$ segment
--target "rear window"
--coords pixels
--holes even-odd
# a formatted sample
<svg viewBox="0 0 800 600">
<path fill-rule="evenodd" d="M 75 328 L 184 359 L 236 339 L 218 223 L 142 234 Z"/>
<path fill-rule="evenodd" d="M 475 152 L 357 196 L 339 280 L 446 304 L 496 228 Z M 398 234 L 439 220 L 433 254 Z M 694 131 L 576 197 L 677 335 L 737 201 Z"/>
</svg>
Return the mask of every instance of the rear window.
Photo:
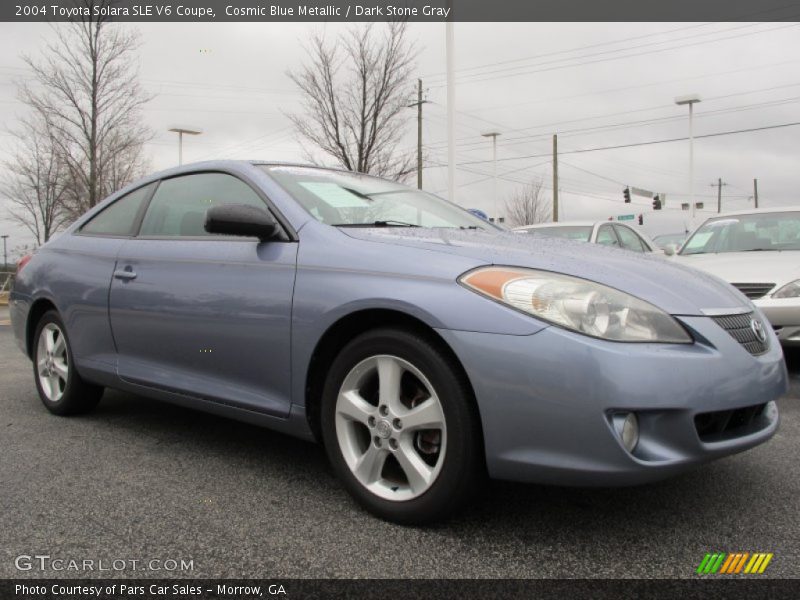
<svg viewBox="0 0 800 600">
<path fill-rule="evenodd" d="M 565 226 L 561 227 L 541 227 L 525 230 L 531 235 L 545 237 L 553 237 L 584 241 L 589 241 L 592 229 L 591 226 Z"/>
<path fill-rule="evenodd" d="M 137 217 L 144 201 L 148 198 L 155 183 L 151 183 L 123 196 L 101 211 L 88 222 L 82 226 L 80 231 L 87 234 L 117 236 L 131 236 L 135 234 Z"/>
</svg>

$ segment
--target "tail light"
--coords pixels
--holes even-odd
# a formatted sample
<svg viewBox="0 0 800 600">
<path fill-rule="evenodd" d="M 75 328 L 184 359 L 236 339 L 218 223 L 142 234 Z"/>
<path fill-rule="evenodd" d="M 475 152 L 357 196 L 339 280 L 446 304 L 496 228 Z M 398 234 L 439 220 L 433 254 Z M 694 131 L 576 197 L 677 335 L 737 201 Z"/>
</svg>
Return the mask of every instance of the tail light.
<svg viewBox="0 0 800 600">
<path fill-rule="evenodd" d="M 32 258 L 34 254 L 29 254 L 22 257 L 17 264 L 17 273 L 19 273 L 28 263 Z"/>
</svg>

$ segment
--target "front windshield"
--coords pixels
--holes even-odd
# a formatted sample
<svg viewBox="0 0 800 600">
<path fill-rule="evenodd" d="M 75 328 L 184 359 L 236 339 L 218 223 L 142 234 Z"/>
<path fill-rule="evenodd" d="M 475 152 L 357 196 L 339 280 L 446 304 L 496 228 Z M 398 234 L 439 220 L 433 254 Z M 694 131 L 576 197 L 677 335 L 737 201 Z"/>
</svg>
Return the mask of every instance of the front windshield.
<svg viewBox="0 0 800 600">
<path fill-rule="evenodd" d="M 658 246 L 663 249 L 670 245 L 680 246 L 686 238 L 686 234 L 663 234 L 653 238 L 654 243 Z"/>
<path fill-rule="evenodd" d="M 561 226 L 559 227 L 540 227 L 524 230 L 528 233 L 536 236 L 561 238 L 582 241 L 589 241 L 591 234 L 592 226 Z"/>
<path fill-rule="evenodd" d="M 264 166 L 269 174 L 306 210 L 321 223 L 341 227 L 411 227 L 498 230 L 494 226 L 447 201 L 431 194 L 372 176 L 308 167 L 276 166 Z"/>
<path fill-rule="evenodd" d="M 714 253 L 765 251 L 800 250 L 800 212 L 783 212 L 779 213 L 761 213 L 717 218 L 709 220 L 700 227 L 685 244 L 680 253 L 682 255 Z"/>
</svg>

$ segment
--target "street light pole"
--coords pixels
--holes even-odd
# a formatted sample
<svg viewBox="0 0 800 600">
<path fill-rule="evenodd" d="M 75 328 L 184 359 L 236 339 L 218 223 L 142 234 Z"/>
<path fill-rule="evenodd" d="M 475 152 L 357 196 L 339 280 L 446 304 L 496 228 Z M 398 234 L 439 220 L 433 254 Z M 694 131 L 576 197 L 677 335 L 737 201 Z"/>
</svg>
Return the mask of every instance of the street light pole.
<svg viewBox="0 0 800 600">
<path fill-rule="evenodd" d="M 552 161 L 553 183 L 553 199 L 552 214 L 553 222 L 559 222 L 559 198 L 558 191 L 559 187 L 558 164 L 558 147 L 557 134 L 553 134 L 553 156 Z"/>
<path fill-rule="evenodd" d="M 447 125 L 448 159 L 448 198 L 451 202 L 456 203 L 456 171 L 455 128 L 455 104 L 456 100 L 455 81 L 455 56 L 454 25 L 453 21 L 448 20 L 446 24 L 446 69 Z M 450 1 L 447 6 L 450 7 Z"/>
<path fill-rule="evenodd" d="M 693 105 L 701 101 L 701 97 L 697 94 L 692 94 L 684 96 L 675 97 L 675 103 L 680 106 L 685 105 L 689 105 L 689 199 L 691 207 L 691 218 L 695 219 L 694 182 L 694 146 L 693 123 Z"/>
<path fill-rule="evenodd" d="M 4 266 L 4 271 L 8 272 L 7 251 L 7 239 L 10 235 L 2 235 L 3 244 Z"/>
<path fill-rule="evenodd" d="M 199 135 L 203 133 L 202 129 L 195 127 L 180 126 L 176 126 L 169 129 L 170 132 L 178 133 L 178 149 L 179 165 L 182 165 L 183 161 L 182 155 L 183 141 L 183 135 Z"/>
<path fill-rule="evenodd" d="M 492 137 L 492 145 L 493 185 L 493 209 L 495 221 L 499 223 L 499 216 L 497 202 L 497 137 L 502 134 L 496 131 L 490 131 L 480 134 L 484 137 Z"/>
</svg>

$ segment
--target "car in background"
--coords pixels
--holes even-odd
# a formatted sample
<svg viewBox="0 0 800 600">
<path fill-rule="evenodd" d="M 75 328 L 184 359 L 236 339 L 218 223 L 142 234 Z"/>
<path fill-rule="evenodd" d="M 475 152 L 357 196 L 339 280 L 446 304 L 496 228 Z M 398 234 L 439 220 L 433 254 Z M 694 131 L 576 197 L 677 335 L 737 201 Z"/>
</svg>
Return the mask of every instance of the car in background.
<svg viewBox="0 0 800 600">
<path fill-rule="evenodd" d="M 734 212 L 708 219 L 691 235 L 675 258 L 679 262 L 705 271 L 728 281 L 764 312 L 783 345 L 800 346 L 800 206 L 788 208 Z"/>
<path fill-rule="evenodd" d="M 673 255 L 681 246 L 689 236 L 689 232 L 664 234 L 653 237 L 652 239 L 656 246 L 668 253 L 670 250 Z"/>
<path fill-rule="evenodd" d="M 482 210 L 474 208 L 469 208 L 471 209 L 467 209 L 467 211 L 475 216 L 485 221 L 489 222 L 490 219 L 487 213 Z"/>
<path fill-rule="evenodd" d="M 645 234 L 619 222 L 602 221 L 598 222 L 565 222 L 530 225 L 516 228 L 513 230 L 540 237 L 554 237 L 599 244 L 611 247 L 621 248 L 641 253 L 661 253 L 661 249 Z"/>
</svg>

